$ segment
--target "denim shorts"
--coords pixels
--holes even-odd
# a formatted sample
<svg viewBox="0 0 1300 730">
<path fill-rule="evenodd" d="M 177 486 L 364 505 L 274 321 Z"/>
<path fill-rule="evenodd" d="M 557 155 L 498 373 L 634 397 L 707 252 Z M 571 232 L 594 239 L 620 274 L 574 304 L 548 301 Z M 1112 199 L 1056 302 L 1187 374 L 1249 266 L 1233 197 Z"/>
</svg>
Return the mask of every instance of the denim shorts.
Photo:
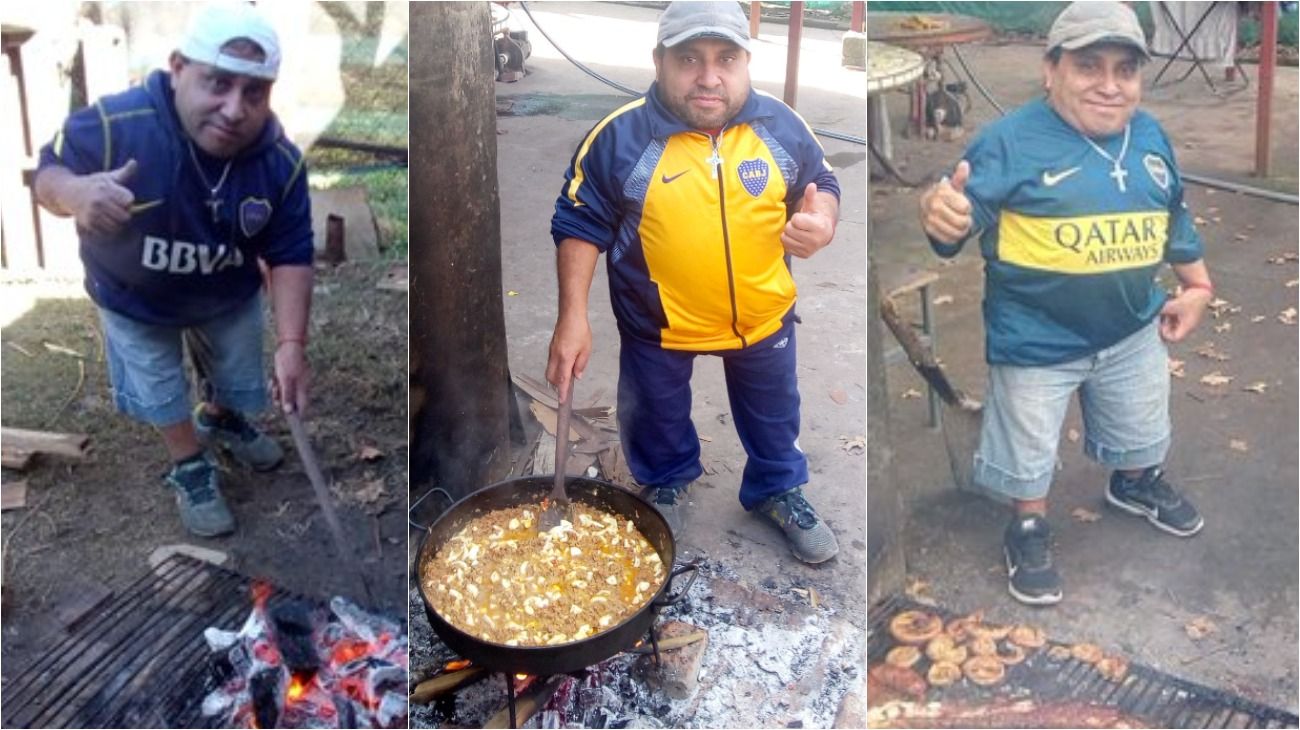
<svg viewBox="0 0 1300 730">
<path fill-rule="evenodd" d="M 1170 387 L 1167 351 L 1155 321 L 1112 346 L 1080 359 L 1052 366 L 1026 367 L 1001 365 L 991 366 L 979 447 L 975 456 L 974 480 L 978 485 L 1008 498 L 1026 500 L 1046 497 L 1056 464 L 1060 432 L 1071 397 L 1077 390 L 1085 428 L 1084 454 L 1111 469 L 1138 469 L 1162 463 L 1169 448 L 1171 428 L 1168 410 Z"/>
<path fill-rule="evenodd" d="M 268 400 L 262 358 L 263 317 L 260 296 L 253 296 L 248 302 L 213 320 L 187 328 L 146 324 L 103 308 L 99 310 L 105 336 L 108 367 L 116 406 L 122 412 L 140 421 L 156 426 L 169 426 L 188 420 L 191 412 L 190 386 L 184 363 L 184 351 L 188 349 L 197 375 L 201 396 L 204 400 L 245 413 L 255 413 L 265 408 Z"/>
</svg>

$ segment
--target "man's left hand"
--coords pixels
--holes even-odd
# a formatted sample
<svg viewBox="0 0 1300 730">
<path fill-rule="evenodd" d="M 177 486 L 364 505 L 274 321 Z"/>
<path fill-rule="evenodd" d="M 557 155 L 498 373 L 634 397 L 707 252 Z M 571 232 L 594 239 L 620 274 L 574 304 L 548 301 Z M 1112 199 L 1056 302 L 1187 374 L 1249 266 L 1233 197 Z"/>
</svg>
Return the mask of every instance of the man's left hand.
<svg viewBox="0 0 1300 730">
<path fill-rule="evenodd" d="M 1199 323 L 1212 296 L 1210 291 L 1199 287 L 1183 289 L 1179 295 L 1166 301 L 1160 313 L 1160 334 L 1166 342 L 1179 342 L 1194 330 Z"/>
<path fill-rule="evenodd" d="M 808 183 L 799 211 L 790 218 L 781 235 L 781 241 L 786 252 L 800 258 L 808 258 L 830 243 L 835 231 L 835 221 L 824 205 L 817 204 L 817 187 L 815 183 Z"/>
<path fill-rule="evenodd" d="M 274 360 L 275 374 L 271 384 L 272 398 L 287 413 L 296 413 L 300 415 L 306 410 L 311 374 L 305 355 L 303 343 L 295 341 L 284 341 L 277 347 Z"/>
</svg>

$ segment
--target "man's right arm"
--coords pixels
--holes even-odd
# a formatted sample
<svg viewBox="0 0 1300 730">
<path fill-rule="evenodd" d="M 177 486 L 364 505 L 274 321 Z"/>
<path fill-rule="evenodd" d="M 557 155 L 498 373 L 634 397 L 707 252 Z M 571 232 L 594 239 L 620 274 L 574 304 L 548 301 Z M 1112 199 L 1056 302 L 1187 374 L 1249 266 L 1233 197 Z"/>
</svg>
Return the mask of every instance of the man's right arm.
<svg viewBox="0 0 1300 730">
<path fill-rule="evenodd" d="M 46 165 L 38 171 L 34 184 L 37 201 L 55 215 L 74 217 L 78 228 L 103 236 L 115 235 L 130 222 L 134 195 L 127 186 L 137 169 L 137 164 L 133 159 L 116 169 L 105 172 L 78 175 L 62 165 Z"/>
<path fill-rule="evenodd" d="M 547 380 L 555 387 L 560 400 L 567 398 L 571 386 L 570 375 L 581 378 L 589 360 L 592 347 L 592 336 L 588 316 L 588 298 L 600 249 L 590 242 L 571 237 L 563 240 L 557 248 L 557 270 L 559 290 L 559 302 L 557 320 L 550 346 L 546 375 Z"/>
<path fill-rule="evenodd" d="M 964 190 L 971 173 L 970 164 L 963 159 L 956 168 L 951 178 L 946 176 L 923 193 L 920 199 L 920 222 L 936 253 L 945 257 L 953 256 L 959 251 L 963 242 L 970 234 L 973 224 L 973 207 Z"/>
</svg>

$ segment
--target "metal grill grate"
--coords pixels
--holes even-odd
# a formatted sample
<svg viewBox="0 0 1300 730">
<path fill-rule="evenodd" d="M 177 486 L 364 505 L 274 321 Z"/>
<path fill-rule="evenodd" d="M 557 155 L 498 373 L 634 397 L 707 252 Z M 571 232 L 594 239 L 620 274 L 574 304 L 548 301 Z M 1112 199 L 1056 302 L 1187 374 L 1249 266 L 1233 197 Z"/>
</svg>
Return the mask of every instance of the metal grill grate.
<svg viewBox="0 0 1300 730">
<path fill-rule="evenodd" d="M 125 589 L 118 597 L 70 627 L 69 633 L 4 687 L 3 726 L 8 727 L 94 728 L 109 727 L 206 727 L 214 722 L 199 712 L 203 698 L 215 686 L 203 630 L 211 626 L 234 630 L 243 624 L 251 608 L 250 589 L 253 580 L 234 572 L 182 555 L 175 555 Z M 300 597 L 277 589 L 272 592 L 271 605 Z"/>
<path fill-rule="evenodd" d="M 1115 708 L 1156 727 L 1300 728 L 1300 719 L 1294 714 L 1243 698 L 1238 695 L 1193 683 L 1135 663 L 1131 664 L 1127 675 L 1120 683 L 1107 680 L 1091 665 L 1073 658 L 1060 662 L 1050 662 L 1045 655 L 1050 644 L 1029 654 L 1024 662 L 1008 668 L 1005 683 L 993 689 L 982 689 L 963 682 L 943 689 L 943 697 L 975 700 L 1026 694 L 1046 702 L 1082 701 Z M 868 663 L 873 665 L 881 661 L 892 643 L 888 628 L 889 620 L 904 610 L 921 609 L 939 615 L 946 621 L 957 616 L 955 612 L 920 604 L 896 595 L 885 598 L 870 609 L 868 619 Z"/>
</svg>

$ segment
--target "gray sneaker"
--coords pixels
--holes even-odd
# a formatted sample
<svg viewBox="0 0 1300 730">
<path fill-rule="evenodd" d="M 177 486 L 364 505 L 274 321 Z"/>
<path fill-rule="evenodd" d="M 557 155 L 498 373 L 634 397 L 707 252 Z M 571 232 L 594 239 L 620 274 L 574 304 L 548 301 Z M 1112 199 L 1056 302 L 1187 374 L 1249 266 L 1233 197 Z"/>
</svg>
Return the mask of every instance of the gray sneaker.
<svg viewBox="0 0 1300 730">
<path fill-rule="evenodd" d="M 175 465 L 164 477 L 167 486 L 175 491 L 182 522 L 191 533 L 203 537 L 213 537 L 230 533 L 235 530 L 235 521 L 220 491 L 217 469 L 209 456 L 205 453 L 200 456 Z"/>
<path fill-rule="evenodd" d="M 284 452 L 276 441 L 257 430 L 242 414 L 233 410 L 226 410 L 219 416 L 211 416 L 200 403 L 194 412 L 193 422 L 200 441 L 210 448 L 220 447 L 228 451 L 236 461 L 256 471 L 269 471 L 279 466 L 284 457 Z"/>
<path fill-rule="evenodd" d="M 768 498 L 758 505 L 755 511 L 768 519 L 781 529 L 794 555 L 802 561 L 813 564 L 825 562 L 835 556 L 838 551 L 837 541 L 832 531 L 802 494 L 801 488 L 797 487 L 784 493 Z"/>
<path fill-rule="evenodd" d="M 667 523 L 673 535 L 675 541 L 681 540 L 685 527 L 689 484 L 681 486 L 645 486 L 640 493 L 641 498 L 655 506 Z"/>
</svg>

